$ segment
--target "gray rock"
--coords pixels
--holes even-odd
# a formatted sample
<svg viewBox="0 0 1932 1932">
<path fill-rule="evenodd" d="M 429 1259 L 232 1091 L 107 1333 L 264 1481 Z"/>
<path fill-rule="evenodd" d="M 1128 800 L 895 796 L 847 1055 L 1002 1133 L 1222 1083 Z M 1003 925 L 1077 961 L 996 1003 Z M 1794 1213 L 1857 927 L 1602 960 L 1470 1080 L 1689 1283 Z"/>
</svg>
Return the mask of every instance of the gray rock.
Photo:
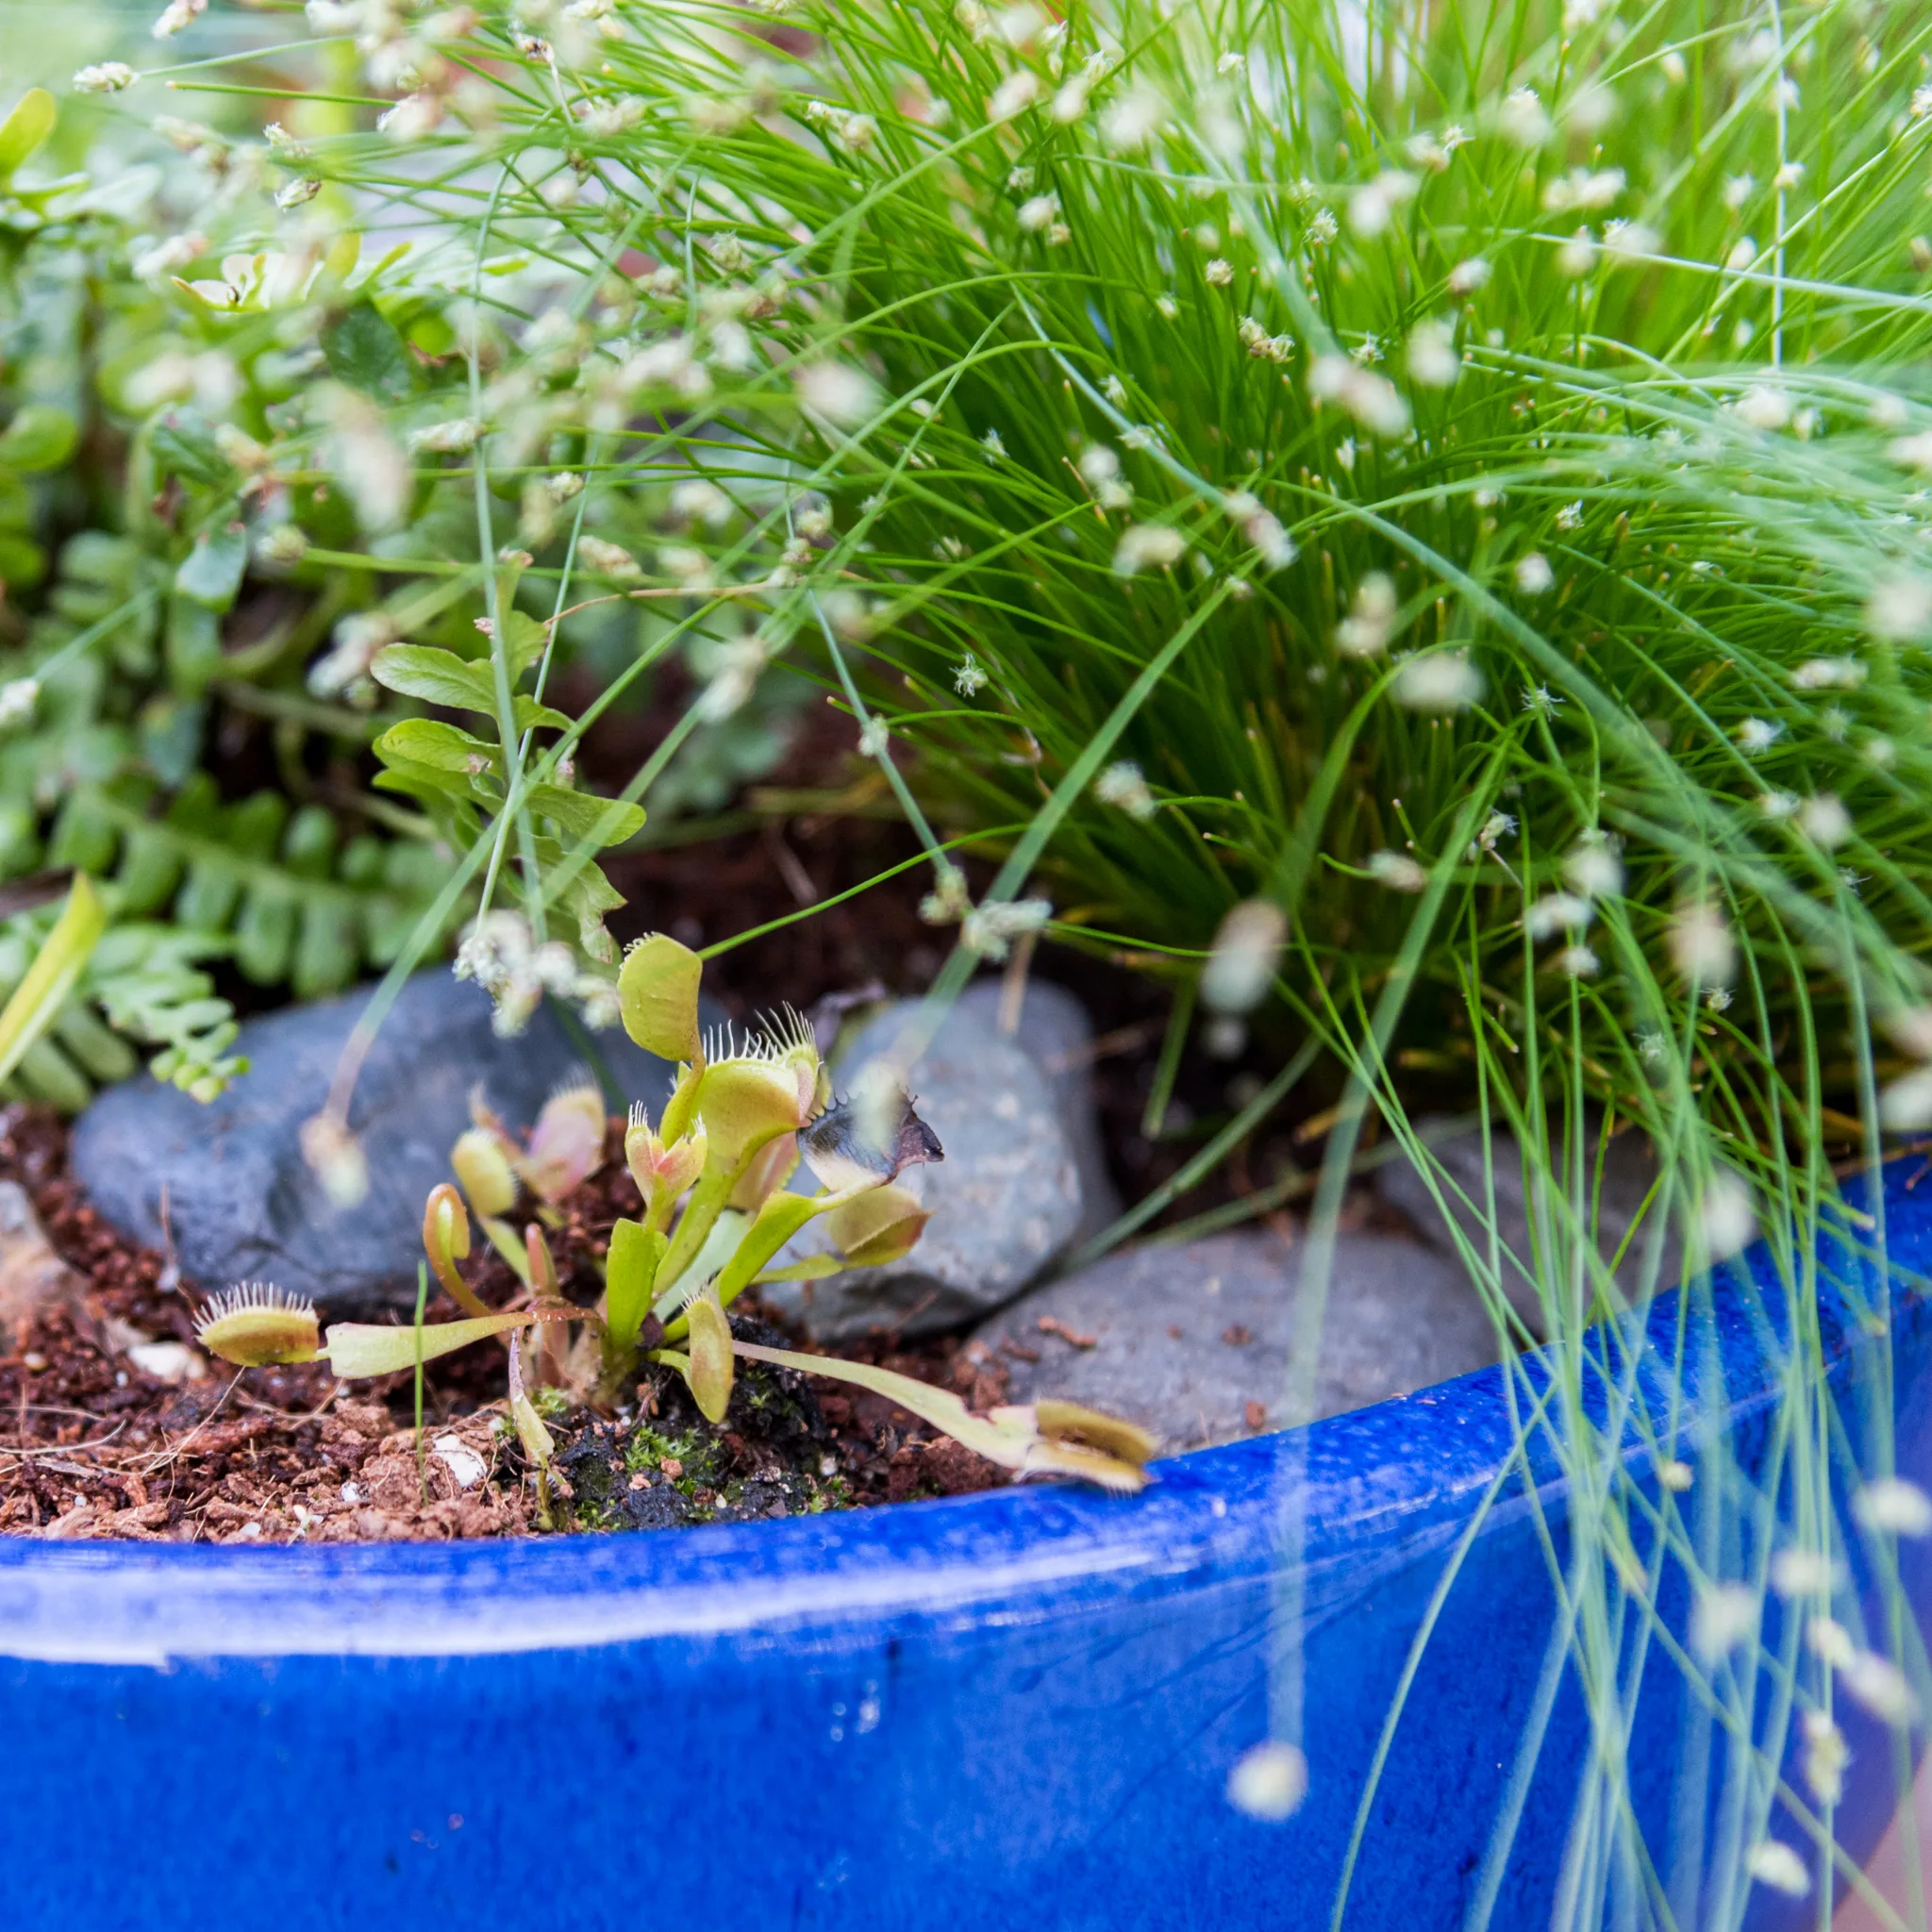
<svg viewBox="0 0 1932 1932">
<path fill-rule="evenodd" d="M 1169 1452 L 1204 1446 L 1282 1424 L 1291 1358 L 1303 1248 L 1287 1249 L 1276 1236 L 1243 1230 L 1177 1245 L 1143 1245 L 1124 1250 L 1081 1273 L 1039 1288 L 979 1326 L 974 1335 L 1011 1364 L 1011 1400 L 1061 1397 L 1114 1413 L 1152 1430 Z M 1458 1268 L 1414 1242 L 1376 1236 L 1339 1236 L 1323 1324 L 1314 1414 L 1318 1417 L 1351 1410 L 1493 1363 L 1501 1354 L 1497 1332 Z"/>
<path fill-rule="evenodd" d="M 1434 1141 L 1431 1153 L 1463 1198 L 1439 1178 L 1449 1210 L 1440 1208 L 1422 1172 L 1406 1158 L 1393 1160 L 1377 1171 L 1373 1186 L 1379 1199 L 1402 1212 L 1434 1248 L 1459 1261 L 1450 1217 L 1480 1257 L 1488 1253 L 1489 1234 L 1480 1209 L 1487 1199 L 1481 1135 L 1474 1130 Z M 1536 1252 L 1531 1241 L 1531 1214 L 1518 1142 L 1507 1132 L 1491 1135 L 1496 1233 L 1505 1256 L 1502 1266 L 1504 1292 L 1534 1336 L 1546 1337 L 1542 1301 L 1527 1271 Z M 1596 1247 L 1607 1261 L 1614 1256 L 1633 1224 L 1657 1174 L 1656 1157 L 1648 1141 L 1633 1128 L 1612 1138 L 1605 1150 L 1597 1210 Z M 1647 1274 L 1653 1213 L 1616 1274 L 1626 1290 L 1640 1285 Z M 1544 1255 L 1568 1251 L 1562 1235 L 1569 1224 L 1559 1205 L 1544 1208 L 1539 1243 Z M 1665 1234 L 1658 1284 L 1674 1285 L 1681 1251 L 1674 1232 Z M 1586 1188 L 1593 1186 L 1599 1139 L 1593 1131 L 1588 1143 Z M 1441 1124 L 1425 1118 L 1416 1124 L 1424 1136 Z"/>
<path fill-rule="evenodd" d="M 1058 1110 L 1050 1077 L 1018 1039 L 1003 1036 L 991 1013 L 961 1002 L 948 1016 L 908 1075 L 921 1115 L 936 1131 L 944 1151 L 944 1162 L 908 1170 L 901 1183 L 921 1198 L 933 1215 L 918 1246 L 903 1260 L 883 1267 L 853 1270 L 811 1283 L 774 1285 L 760 1291 L 801 1320 L 814 1338 L 829 1342 L 885 1326 L 911 1336 L 962 1324 L 1001 1306 L 1041 1274 L 1072 1240 L 1081 1222 L 1082 1189 L 1074 1146 Z M 919 1003 L 903 1001 L 878 1010 L 839 1047 L 833 1069 L 842 1090 L 874 1057 L 891 1054 Z M 782 1257 L 790 1261 L 823 1247 L 823 1236 L 813 1227 Z M 808 1192 L 817 1185 L 803 1171 L 793 1184 Z"/>
<path fill-rule="evenodd" d="M 304 1159 L 297 1141 L 302 1124 L 322 1107 L 339 1055 L 370 990 L 247 1021 L 235 1046 L 253 1065 L 223 1096 L 206 1106 L 146 1075 L 104 1091 L 75 1125 L 72 1169 L 100 1212 L 127 1237 L 162 1246 L 162 1201 L 183 1274 L 208 1289 L 243 1279 L 267 1279 L 342 1313 L 413 1302 L 424 1202 L 430 1188 L 449 1176 L 448 1149 L 469 1122 L 468 1096 L 476 1083 L 512 1128 L 528 1126 L 554 1088 L 590 1064 L 604 1076 L 612 1108 L 638 1098 L 661 1107 L 672 1075 L 668 1064 L 641 1052 L 619 1030 L 575 1036 L 547 1007 L 516 1040 L 492 1033 L 491 1002 L 479 989 L 439 968 L 410 978 L 379 1031 L 359 1076 L 349 1119 L 369 1160 L 370 1193 L 351 1209 L 332 1205 Z"/>
<path fill-rule="evenodd" d="M 1081 1217 L 1073 1238 L 1082 1241 L 1117 1220 L 1124 1207 L 1108 1169 L 1094 1100 L 1091 1055 L 1092 1028 L 1085 1008 L 1074 993 L 1051 981 L 1028 978 L 1014 1039 L 1046 1075 L 1060 1121 L 1074 1152 L 1081 1187 Z M 1003 990 L 1001 978 L 988 975 L 973 983 L 960 997 L 958 1007 L 994 1028 L 998 1027 Z"/>
</svg>

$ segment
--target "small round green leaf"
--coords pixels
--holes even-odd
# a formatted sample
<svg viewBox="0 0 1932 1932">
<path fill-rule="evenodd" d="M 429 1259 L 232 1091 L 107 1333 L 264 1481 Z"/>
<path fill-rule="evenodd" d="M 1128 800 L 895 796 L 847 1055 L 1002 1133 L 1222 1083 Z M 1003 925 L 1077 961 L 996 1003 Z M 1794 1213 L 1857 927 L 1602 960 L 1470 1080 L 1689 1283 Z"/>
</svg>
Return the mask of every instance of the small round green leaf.
<svg viewBox="0 0 1932 1932">
<path fill-rule="evenodd" d="M 78 428 L 73 414 L 52 404 L 29 403 L 19 409 L 0 436 L 0 464 L 16 472 L 31 473 L 50 470 L 68 460 L 77 443 Z M 5 129 L 0 129 L 0 140 L 4 140 Z"/>
<path fill-rule="evenodd" d="M 174 587 L 178 593 L 219 612 L 231 608 L 242 580 L 248 558 L 248 539 L 242 524 L 237 523 L 202 533 L 176 570 Z"/>
</svg>

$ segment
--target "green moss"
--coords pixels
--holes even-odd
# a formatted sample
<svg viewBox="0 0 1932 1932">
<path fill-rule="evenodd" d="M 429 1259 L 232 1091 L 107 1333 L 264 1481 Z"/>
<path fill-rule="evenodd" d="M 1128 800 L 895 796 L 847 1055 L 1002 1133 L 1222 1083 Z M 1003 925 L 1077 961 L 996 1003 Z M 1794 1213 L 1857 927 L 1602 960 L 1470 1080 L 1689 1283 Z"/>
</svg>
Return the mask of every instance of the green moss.
<svg viewBox="0 0 1932 1932">
<path fill-rule="evenodd" d="M 701 1427 L 664 1431 L 641 1423 L 634 1426 L 625 1442 L 624 1466 L 627 1474 L 642 1473 L 657 1477 L 667 1458 L 679 1464 L 683 1473 L 673 1483 L 687 1497 L 702 1487 L 717 1487 L 725 1458 L 724 1445 L 708 1431 Z"/>
<path fill-rule="evenodd" d="M 843 1474 L 813 1480 L 811 1496 L 807 1513 L 819 1514 L 853 1507 L 854 1501 L 850 1484 Z"/>
<path fill-rule="evenodd" d="M 781 1501 L 788 1514 L 818 1514 L 853 1506 L 853 1491 L 843 1475 L 819 1475 L 817 1453 L 774 1476 L 745 1475 L 735 1471 L 723 1437 L 701 1423 L 682 1428 L 660 1421 L 622 1425 L 591 1423 L 561 1451 L 559 1466 L 572 1483 L 571 1527 L 585 1532 L 604 1532 L 666 1525 L 663 1502 L 657 1504 L 654 1520 L 641 1524 L 633 1478 L 645 1475 L 659 1499 L 668 1489 L 679 1499 L 673 1521 L 693 1524 L 754 1520 L 768 1516 Z M 665 1464 L 675 1465 L 677 1474 L 666 1476 Z"/>
</svg>

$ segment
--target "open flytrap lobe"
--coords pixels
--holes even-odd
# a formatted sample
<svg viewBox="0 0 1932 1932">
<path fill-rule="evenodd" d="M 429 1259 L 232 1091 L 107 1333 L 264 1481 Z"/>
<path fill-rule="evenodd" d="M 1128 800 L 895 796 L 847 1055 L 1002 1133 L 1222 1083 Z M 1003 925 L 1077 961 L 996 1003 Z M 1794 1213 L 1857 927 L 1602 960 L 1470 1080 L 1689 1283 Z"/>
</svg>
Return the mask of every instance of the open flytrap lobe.
<svg viewBox="0 0 1932 1932">
<path fill-rule="evenodd" d="M 590 1309 L 563 1299 L 546 1231 L 561 1224 L 558 1206 L 602 1158 L 603 1105 L 592 1091 L 573 1087 L 553 1094 L 523 1146 L 479 1100 L 451 1156 L 456 1181 L 440 1183 L 425 1201 L 423 1243 L 435 1277 L 468 1313 L 459 1321 L 418 1325 L 320 1324 L 314 1306 L 264 1283 L 240 1285 L 209 1300 L 196 1325 L 204 1347 L 243 1367 L 324 1359 L 345 1380 L 398 1373 L 477 1341 L 500 1338 L 507 1349 L 511 1421 L 542 1478 L 554 1448 L 528 1391 L 557 1386 L 577 1401 L 614 1408 L 641 1359 L 675 1371 L 712 1424 L 725 1419 L 741 1357 L 865 1388 L 1015 1473 L 1074 1475 L 1123 1492 L 1142 1488 L 1156 1441 L 1136 1425 L 1067 1402 L 1042 1401 L 974 1414 L 958 1395 L 882 1368 L 740 1341 L 724 1310 L 748 1289 L 895 1261 L 916 1245 L 929 1216 L 898 1177 L 909 1167 L 944 1158 L 941 1143 L 893 1074 L 869 1073 L 836 1101 L 812 1032 L 794 1013 L 741 1038 L 725 1030 L 706 1041 L 696 1025 L 700 961 L 679 942 L 657 934 L 630 949 L 618 982 L 625 1025 L 638 1044 L 678 1063 L 670 1096 L 655 1124 L 641 1103 L 630 1111 L 624 1158 L 643 1199 L 642 1218 L 620 1218 L 611 1229 L 603 1297 Z M 488 1308 L 459 1268 L 472 1253 L 472 1214 L 522 1285 L 509 1307 Z M 829 1245 L 789 1262 L 778 1257 L 798 1234 L 823 1217 Z M 802 1162 L 821 1186 L 809 1194 L 787 1186 Z M 523 1199 L 532 1205 L 520 1229 L 509 1218 Z"/>
<path fill-rule="evenodd" d="M 311 1300 L 291 1294 L 268 1282 L 239 1283 L 208 1299 L 195 1318 L 195 1336 L 204 1347 L 234 1364 L 255 1367 L 297 1363 L 315 1359 L 321 1349 L 318 1313 Z"/>
</svg>

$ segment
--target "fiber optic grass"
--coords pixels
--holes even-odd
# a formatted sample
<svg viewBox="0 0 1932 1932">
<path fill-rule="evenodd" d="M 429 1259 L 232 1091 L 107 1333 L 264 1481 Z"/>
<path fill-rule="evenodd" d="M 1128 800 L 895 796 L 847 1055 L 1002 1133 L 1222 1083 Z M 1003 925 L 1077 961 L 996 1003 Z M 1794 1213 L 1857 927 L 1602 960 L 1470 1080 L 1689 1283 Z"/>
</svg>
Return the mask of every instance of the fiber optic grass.
<svg viewBox="0 0 1932 1932">
<path fill-rule="evenodd" d="M 1343 1189 L 1372 1119 L 1447 1188 L 1405 1103 L 1420 1077 L 1491 1123 L 1491 1163 L 1521 1159 L 1533 1208 L 1530 1254 L 1503 1254 L 1491 1199 L 1464 1257 L 1506 1340 L 1525 1340 L 1502 1289 L 1512 1257 L 1536 1281 L 1553 1382 L 1521 1424 L 1553 1443 L 1573 1489 L 1567 1554 L 1549 1542 L 1563 1668 L 1585 1689 L 1599 1749 L 1583 1775 L 1560 1903 L 1565 1924 L 1734 1924 L 1756 1887 L 1815 1887 L 1821 1915 L 1853 1876 L 1830 1857 L 1836 1696 L 1864 1701 L 1906 1740 L 1932 1681 L 1896 1587 L 1888 1625 L 1798 1649 L 1799 1611 L 1857 1619 L 1831 1559 L 1892 1531 L 1836 1520 L 1832 1458 L 1890 1474 L 1887 1377 L 1863 1413 L 1840 1412 L 1822 1371 L 1814 1258 L 1844 1171 L 1875 1174 L 1887 1130 L 1932 1122 L 1926 986 L 1932 576 L 1926 551 L 1932 21 L 1908 5 L 1231 7 L 939 8 L 538 7 L 460 19 L 314 0 L 315 31 L 360 35 L 365 86 L 399 105 L 281 165 L 327 190 L 261 228 L 290 246 L 349 223 L 416 242 L 374 286 L 391 304 L 441 290 L 475 421 L 476 550 L 522 536 L 546 597 L 688 592 L 653 638 L 716 631 L 705 715 L 726 714 L 780 654 L 847 705 L 933 853 L 932 917 L 962 928 L 939 994 L 1027 930 L 1134 954 L 1174 979 L 1184 1025 L 1203 959 L 1238 965 L 1229 914 L 1271 904 L 1220 1017 L 1341 1084 L 1308 1227 L 1302 1318 L 1313 1343 Z M 1718 1261 L 1764 1233 L 1794 1308 L 1771 1482 L 1757 1490 L 1708 1450 L 1695 1467 L 1632 1370 L 1620 1396 L 1672 1483 L 1641 1491 L 1583 1399 L 1590 1324 Z M 1699 1869 L 1668 1876 L 1633 1824 L 1622 1744 L 1636 1658 L 1663 1644 L 1723 1716 L 1720 1824 Z M 1595 1244 L 1595 1156 L 1606 1122 L 1657 1149 L 1657 1191 L 1615 1269 Z M 556 888 L 512 824 L 575 738 L 526 759 L 491 836 L 534 904 Z M 931 825 L 996 828 L 1007 862 L 977 905 L 941 855 Z M 1300 1732 L 1298 1604 L 1281 1609 L 1274 1736 L 1321 1762 Z M 1663 1565 L 1685 1568 L 1705 1607 L 1690 1649 L 1651 1621 Z M 584 475 L 586 547 L 544 524 L 543 478 Z M 1772 1551 L 1793 1633 L 1778 1657 L 1756 1649 Z M 1513 1826 L 1501 1818 L 1472 1923 L 1491 1923 Z M 665 515 L 630 487 L 671 473 L 694 489 Z M 1306 1412 L 1316 1351 L 1305 1346 L 1288 1413 Z M 1804 1719 L 1798 1782 L 1776 1780 Z"/>
</svg>

